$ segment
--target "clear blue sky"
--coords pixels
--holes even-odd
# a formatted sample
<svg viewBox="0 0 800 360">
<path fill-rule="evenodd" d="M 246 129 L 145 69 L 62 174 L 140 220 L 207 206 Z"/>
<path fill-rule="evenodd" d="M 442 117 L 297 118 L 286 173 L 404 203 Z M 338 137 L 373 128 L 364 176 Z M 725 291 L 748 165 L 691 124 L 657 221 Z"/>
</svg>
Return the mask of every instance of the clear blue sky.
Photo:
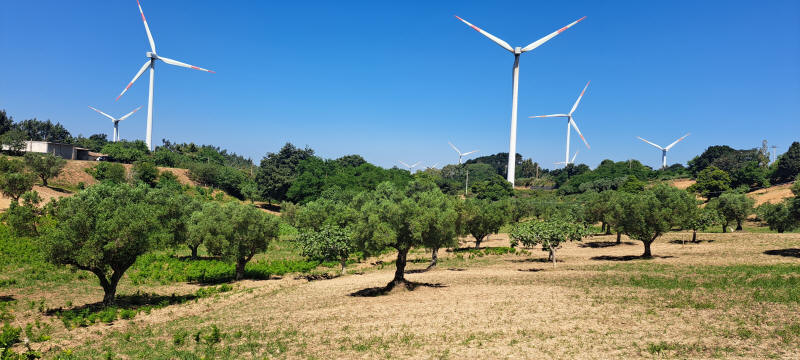
<svg viewBox="0 0 800 360">
<path fill-rule="evenodd" d="M 585 15 L 587 19 L 521 58 L 518 152 L 548 167 L 564 158 L 565 123 L 560 120 L 526 118 L 531 115 L 568 111 L 587 79 L 592 82 L 575 118 L 592 148 L 587 150 L 574 135 L 571 149 L 581 149 L 577 160 L 595 167 L 602 159 L 624 160 L 633 157 L 655 167 L 660 163 L 659 151 L 634 138 L 639 135 L 664 146 L 689 131 L 693 134 L 669 152 L 669 163 L 686 162 L 712 144 L 727 144 L 737 148 L 753 148 L 766 138 L 783 153 L 791 142 L 800 140 L 800 1 L 571 1 L 567 2 L 501 1 L 377 1 L 227 2 L 142 0 L 142 4 L 160 55 L 217 71 L 216 75 L 158 63 L 155 86 L 154 139 L 217 145 L 257 160 L 286 142 L 313 147 L 324 158 L 356 153 L 377 164 L 389 167 L 401 160 L 426 164 L 456 162 L 456 154 L 446 145 L 449 139 L 465 151 L 479 148 L 484 155 L 508 150 L 512 55 L 452 17 L 456 14 L 516 46 L 523 46 Z M 85 107 L 89 104 L 117 116 L 146 103 L 148 78 L 144 76 L 116 103 L 114 99 L 145 61 L 148 45 L 135 0 L 95 1 L 43 1 L 5 1 L 0 19 L 0 105 L 18 120 L 34 117 L 62 122 L 74 135 L 113 131 L 111 123 Z M 145 139 L 145 109 L 119 125 L 123 139 Z"/>
</svg>

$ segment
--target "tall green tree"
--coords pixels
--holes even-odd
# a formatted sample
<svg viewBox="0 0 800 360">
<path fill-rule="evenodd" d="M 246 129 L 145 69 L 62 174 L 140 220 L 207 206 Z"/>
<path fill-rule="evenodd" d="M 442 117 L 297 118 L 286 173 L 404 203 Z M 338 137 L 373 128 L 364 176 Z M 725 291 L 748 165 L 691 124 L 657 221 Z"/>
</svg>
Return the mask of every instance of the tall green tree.
<svg viewBox="0 0 800 360">
<path fill-rule="evenodd" d="M 51 154 L 47 154 L 29 153 L 31 152 L 24 154 L 24 161 L 29 170 L 40 178 L 44 186 L 48 186 L 48 179 L 58 176 L 61 171 L 66 164 L 66 160 L 58 156 Z"/>
<path fill-rule="evenodd" d="M 777 184 L 791 181 L 800 174 L 800 142 L 795 141 L 790 146 L 786 153 L 782 154 L 777 160 L 774 173 L 772 175 L 772 183 Z"/>
<path fill-rule="evenodd" d="M 631 238 L 642 242 L 644 246 L 644 252 L 642 257 L 647 258 L 652 257 L 651 246 L 654 241 L 663 234 L 667 232 L 674 226 L 681 225 L 685 220 L 685 216 L 680 213 L 687 212 L 694 205 L 694 200 L 685 192 L 667 185 L 663 184 L 642 192 L 625 197 L 621 203 L 621 212 L 618 226 Z"/>
<path fill-rule="evenodd" d="M 683 227 L 692 230 L 692 242 L 697 242 L 697 231 L 703 230 L 716 224 L 719 220 L 719 215 L 715 210 L 708 206 L 704 207 L 695 207 L 685 214 Z"/>
<path fill-rule="evenodd" d="M 696 183 L 690 186 L 687 190 L 698 194 L 709 199 L 720 196 L 723 193 L 731 189 L 731 182 L 730 175 L 726 172 L 712 165 L 702 170 L 697 176 Z"/>
<path fill-rule="evenodd" d="M 792 230 L 800 226 L 800 219 L 793 215 L 791 205 L 791 200 L 785 200 L 777 204 L 765 203 L 759 206 L 756 211 L 760 219 L 766 222 L 770 229 L 782 233 Z"/>
<path fill-rule="evenodd" d="M 144 186 L 117 185 L 102 183 L 86 189 L 71 197 L 65 197 L 58 201 L 53 212 L 54 222 L 44 228 L 42 239 L 42 246 L 46 258 L 54 264 L 69 265 L 81 270 L 88 271 L 96 275 L 104 291 L 103 304 L 111 304 L 115 298 L 117 286 L 125 271 L 132 266 L 138 257 L 154 247 L 161 229 L 157 217 L 158 208 L 148 201 L 149 189 Z"/>
<path fill-rule="evenodd" d="M 133 179 L 137 181 L 141 181 L 151 187 L 155 187 L 158 181 L 159 175 L 159 171 L 153 162 L 140 160 L 133 163 L 132 171 Z"/>
<path fill-rule="evenodd" d="M 296 240 L 301 244 L 302 251 L 302 255 L 312 260 L 321 261 L 337 261 L 340 265 L 340 273 L 344 274 L 349 257 L 353 249 L 353 242 L 352 237 L 348 231 L 339 227 L 327 225 L 318 230 L 303 231 Z"/>
<path fill-rule="evenodd" d="M 471 191 L 480 199 L 488 199 L 493 201 L 497 201 L 503 199 L 513 196 L 513 189 L 510 183 L 506 179 L 499 175 L 495 175 L 488 179 L 488 180 L 475 183 L 471 186 Z"/>
<path fill-rule="evenodd" d="M 286 197 L 286 193 L 298 174 L 297 169 L 300 162 L 314 156 L 314 152 L 311 148 L 299 149 L 290 143 L 286 143 L 277 153 L 268 153 L 261 161 L 255 180 L 261 190 L 263 198 L 268 200 L 283 201 Z"/>
</svg>

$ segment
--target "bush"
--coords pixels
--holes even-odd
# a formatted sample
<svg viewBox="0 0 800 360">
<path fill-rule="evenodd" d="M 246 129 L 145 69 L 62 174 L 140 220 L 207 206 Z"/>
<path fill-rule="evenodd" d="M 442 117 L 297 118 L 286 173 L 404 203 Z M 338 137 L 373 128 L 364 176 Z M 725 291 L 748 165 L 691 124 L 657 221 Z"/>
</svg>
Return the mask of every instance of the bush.
<svg viewBox="0 0 800 360">
<path fill-rule="evenodd" d="M 341 228 L 332 226 L 324 226 L 318 231 L 308 231 L 301 233 L 297 239 L 302 247 L 302 255 L 311 260 L 320 261 L 338 261 L 341 267 L 341 273 L 344 273 L 347 261 L 353 249 L 353 241 L 349 232 Z"/>
<path fill-rule="evenodd" d="M 106 162 L 100 162 L 92 168 L 86 169 L 87 173 L 93 176 L 97 181 L 107 181 L 115 183 L 122 183 L 126 181 L 126 170 L 124 166 L 118 163 Z"/>
<path fill-rule="evenodd" d="M 159 176 L 159 171 L 153 162 L 145 161 L 140 161 L 135 162 L 132 169 L 133 179 L 143 182 L 151 187 L 155 187 Z"/>
<path fill-rule="evenodd" d="M 756 211 L 760 219 L 766 222 L 771 230 L 775 230 L 779 233 L 792 230 L 800 225 L 800 219 L 796 218 L 792 213 L 791 204 L 791 200 L 786 200 L 776 204 L 764 203 L 757 208 Z"/>
<path fill-rule="evenodd" d="M 101 152 L 106 154 L 116 161 L 127 163 L 133 163 L 137 161 L 143 160 L 148 156 L 150 152 L 147 146 L 143 141 L 139 140 L 131 142 L 123 140 L 104 145 Z"/>
<path fill-rule="evenodd" d="M 62 169 L 66 164 L 66 160 L 58 156 L 51 154 L 41 154 L 28 152 L 24 156 L 24 160 L 28 168 L 42 180 L 44 186 L 48 186 L 48 179 L 58 176 Z"/>
<path fill-rule="evenodd" d="M 487 180 L 476 183 L 471 186 L 471 191 L 480 199 L 487 199 L 495 201 L 507 198 L 513 196 L 513 189 L 510 183 L 506 179 L 499 175 L 495 175 Z"/>
</svg>

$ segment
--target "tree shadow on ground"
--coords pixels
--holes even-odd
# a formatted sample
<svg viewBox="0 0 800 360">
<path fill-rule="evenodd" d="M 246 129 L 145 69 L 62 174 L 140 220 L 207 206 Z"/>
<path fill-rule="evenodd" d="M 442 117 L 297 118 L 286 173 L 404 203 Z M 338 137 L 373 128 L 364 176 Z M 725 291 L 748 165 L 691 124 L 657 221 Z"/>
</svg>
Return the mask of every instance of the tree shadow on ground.
<svg viewBox="0 0 800 360">
<path fill-rule="evenodd" d="M 164 295 L 150 294 L 146 293 L 142 294 L 137 293 L 132 295 L 118 295 L 114 303 L 110 305 L 106 305 L 101 302 L 92 303 L 65 309 L 61 307 L 49 309 L 45 310 L 45 314 L 50 315 L 62 316 L 66 313 L 93 313 L 101 311 L 109 307 L 113 307 L 121 309 L 129 309 L 133 310 L 145 307 L 163 307 L 169 305 L 184 303 L 199 298 L 197 294 L 177 295 L 173 294 L 168 296 Z"/>
<path fill-rule="evenodd" d="M 202 261 L 216 260 L 220 260 L 220 257 L 210 256 L 197 256 L 196 258 L 192 258 L 191 255 L 187 255 L 183 256 L 172 255 L 172 257 L 178 260 L 183 261 L 189 261 L 193 260 Z"/>
<path fill-rule="evenodd" d="M 552 261 L 547 258 L 528 258 L 524 259 L 514 259 L 508 260 L 509 262 L 516 263 L 552 263 Z M 563 262 L 563 261 L 557 259 L 557 263 Z"/>
<path fill-rule="evenodd" d="M 12 302 L 16 300 L 13 296 L 3 295 L 1 296 L 0 297 L 0 303 L 7 302 Z"/>
<path fill-rule="evenodd" d="M 349 296 L 356 297 L 375 297 L 389 294 L 396 286 L 403 286 L 406 290 L 413 291 L 420 287 L 442 288 L 448 286 L 440 283 L 430 283 L 406 281 L 399 284 L 392 282 L 383 287 L 376 287 L 363 289 L 349 294 Z"/>
<path fill-rule="evenodd" d="M 591 257 L 590 260 L 613 261 L 620 261 L 643 260 L 647 260 L 659 258 L 665 259 L 666 258 L 674 258 L 674 256 L 658 256 L 644 257 L 640 255 L 613 256 L 609 255 L 599 256 Z"/>
<path fill-rule="evenodd" d="M 584 248 L 603 248 L 616 246 L 623 245 L 637 245 L 633 242 L 622 242 L 618 243 L 614 241 L 595 241 L 593 242 L 587 242 L 578 244 L 579 247 Z"/>
<path fill-rule="evenodd" d="M 445 251 L 450 252 L 456 253 L 463 252 L 467 252 L 475 250 L 479 250 L 477 251 L 483 250 L 502 249 L 506 249 L 506 247 L 488 247 L 482 246 L 477 248 L 473 246 L 474 247 L 463 247 L 451 249 L 448 249 Z"/>
<path fill-rule="evenodd" d="M 518 269 L 518 271 L 523 272 L 537 272 L 542 271 L 545 269 L 535 268 L 532 268 L 528 269 Z"/>
<path fill-rule="evenodd" d="M 712 243 L 716 240 L 696 240 L 695 242 L 689 241 L 677 240 L 673 240 L 668 242 L 671 244 L 677 244 L 681 245 L 685 244 L 694 245 L 698 245 L 704 242 L 708 243 Z"/>
<path fill-rule="evenodd" d="M 264 203 L 257 206 L 259 207 L 270 211 L 279 212 L 281 211 L 281 208 L 279 204 L 270 204 Z"/>
<path fill-rule="evenodd" d="M 782 249 L 768 250 L 763 252 L 764 254 L 769 255 L 774 255 L 788 257 L 795 257 L 800 258 L 800 248 L 788 248 L 786 249 Z"/>
<path fill-rule="evenodd" d="M 293 279 L 298 280 L 304 279 L 310 282 L 314 281 L 323 280 L 328 280 L 337 278 L 341 276 L 340 274 L 333 274 L 324 273 L 320 274 L 310 274 L 297 276 Z"/>
<path fill-rule="evenodd" d="M 462 268 L 449 268 L 446 270 L 451 271 L 466 271 L 466 269 Z"/>
</svg>

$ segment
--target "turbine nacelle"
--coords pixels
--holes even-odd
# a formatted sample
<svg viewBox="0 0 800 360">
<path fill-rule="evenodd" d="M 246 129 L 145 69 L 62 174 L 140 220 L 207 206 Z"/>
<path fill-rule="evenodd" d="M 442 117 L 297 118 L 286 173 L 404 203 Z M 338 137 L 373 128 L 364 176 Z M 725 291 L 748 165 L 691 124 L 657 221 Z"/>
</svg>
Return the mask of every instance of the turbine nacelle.
<svg viewBox="0 0 800 360">
<path fill-rule="evenodd" d="M 159 59 L 158 55 L 156 53 L 152 52 L 146 52 L 146 57 L 156 60 Z"/>
</svg>

